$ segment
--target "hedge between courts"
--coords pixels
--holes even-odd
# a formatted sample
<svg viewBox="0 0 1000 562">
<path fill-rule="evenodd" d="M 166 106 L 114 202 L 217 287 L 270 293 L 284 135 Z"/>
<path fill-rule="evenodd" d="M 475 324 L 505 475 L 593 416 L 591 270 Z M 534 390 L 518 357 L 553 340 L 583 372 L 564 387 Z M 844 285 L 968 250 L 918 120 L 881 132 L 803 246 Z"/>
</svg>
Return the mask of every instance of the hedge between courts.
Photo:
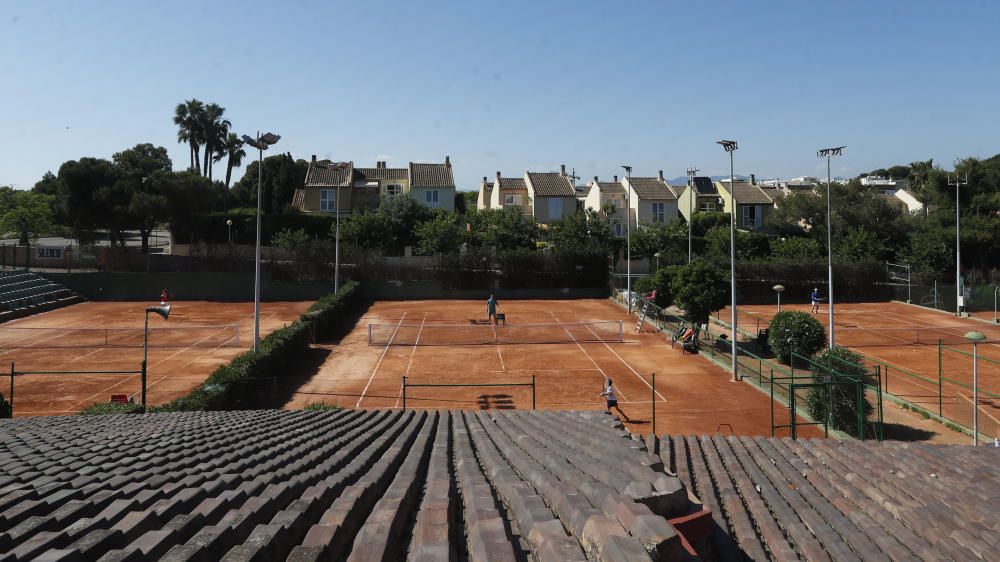
<svg viewBox="0 0 1000 562">
<path fill-rule="evenodd" d="M 326 295 L 313 304 L 308 311 L 292 324 L 276 330 L 261 340 L 257 353 L 249 351 L 237 356 L 228 363 L 219 367 L 201 384 L 188 394 L 163 405 L 149 408 L 149 412 L 161 412 L 238 409 L 253 397 L 256 381 L 271 381 L 287 370 L 287 366 L 297 361 L 308 348 L 310 342 L 329 335 L 333 330 L 357 304 L 359 298 L 358 283 L 351 282 L 342 286 L 339 292 Z M 105 413 L 122 413 L 117 411 L 109 411 L 105 404 L 96 404 L 80 413 L 84 414 Z"/>
</svg>

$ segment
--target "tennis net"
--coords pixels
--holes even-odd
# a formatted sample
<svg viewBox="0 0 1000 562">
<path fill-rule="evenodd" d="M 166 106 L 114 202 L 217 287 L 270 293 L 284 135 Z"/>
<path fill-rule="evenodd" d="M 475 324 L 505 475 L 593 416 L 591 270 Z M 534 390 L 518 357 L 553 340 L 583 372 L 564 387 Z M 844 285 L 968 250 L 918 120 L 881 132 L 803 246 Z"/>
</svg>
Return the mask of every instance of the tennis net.
<svg viewBox="0 0 1000 562">
<path fill-rule="evenodd" d="M 0 327 L 0 348 L 23 348 L 122 347 L 142 347 L 144 339 L 144 328 L 94 328 Z M 156 327 L 148 329 L 149 336 L 148 343 L 150 347 L 196 347 L 200 348 L 231 347 L 240 346 L 240 331 L 238 323 L 229 325 Z"/>
<path fill-rule="evenodd" d="M 429 324 L 368 324 L 368 345 L 388 346 L 479 345 L 512 344 L 544 344 L 590 342 L 623 342 L 622 320 L 571 323 L 490 325 L 479 324 L 457 325 Z"/>
<path fill-rule="evenodd" d="M 868 327 L 837 328 L 835 334 L 837 344 L 853 347 L 903 346 L 908 345 L 937 345 L 939 342 L 946 345 L 955 345 L 970 344 L 969 340 L 964 337 L 966 333 L 973 330 L 979 331 L 986 335 L 988 343 L 1000 341 L 1000 330 L 987 326 L 943 326 L 941 327 Z"/>
</svg>

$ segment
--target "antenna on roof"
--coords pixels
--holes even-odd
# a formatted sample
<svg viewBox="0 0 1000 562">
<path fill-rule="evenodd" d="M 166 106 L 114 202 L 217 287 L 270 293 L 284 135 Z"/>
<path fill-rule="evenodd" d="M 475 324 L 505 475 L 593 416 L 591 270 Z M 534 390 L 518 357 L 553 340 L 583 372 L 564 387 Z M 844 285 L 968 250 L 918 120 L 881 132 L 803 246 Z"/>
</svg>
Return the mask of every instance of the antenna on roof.
<svg viewBox="0 0 1000 562">
<path fill-rule="evenodd" d="M 582 179 L 580 177 L 575 174 L 575 168 L 576 167 L 572 168 L 571 175 L 570 173 L 569 178 L 575 186 L 576 180 Z"/>
<path fill-rule="evenodd" d="M 688 177 L 688 185 L 690 185 L 692 179 L 700 170 L 696 168 L 688 168 L 686 172 Z"/>
</svg>

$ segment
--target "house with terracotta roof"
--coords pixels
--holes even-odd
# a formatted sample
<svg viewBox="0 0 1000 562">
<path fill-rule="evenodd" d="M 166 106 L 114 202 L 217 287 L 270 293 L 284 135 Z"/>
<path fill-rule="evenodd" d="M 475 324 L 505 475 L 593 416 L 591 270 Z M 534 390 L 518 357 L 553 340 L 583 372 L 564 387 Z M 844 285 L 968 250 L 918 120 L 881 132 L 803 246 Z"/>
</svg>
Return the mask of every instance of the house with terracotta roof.
<svg viewBox="0 0 1000 562">
<path fill-rule="evenodd" d="M 593 210 L 609 220 L 614 236 L 621 238 L 626 236 L 627 229 L 626 212 L 626 196 L 625 185 L 615 175 L 612 182 L 603 182 L 595 175 L 593 180 L 586 185 L 588 190 L 584 199 L 584 209 Z M 633 209 L 633 218 L 635 213 Z"/>
<path fill-rule="evenodd" d="M 641 177 L 623 178 L 622 182 L 630 200 L 630 206 L 634 209 L 633 224 L 664 224 L 678 217 L 678 196 L 674 189 L 666 183 L 661 169 L 656 177 Z"/>
<path fill-rule="evenodd" d="M 517 210 L 522 216 L 533 217 L 532 203 L 525 180 L 519 177 L 502 177 L 501 172 L 497 170 L 495 178 L 489 193 L 489 204 L 485 206 L 480 206 L 479 209 L 505 209 L 512 208 Z"/>
<path fill-rule="evenodd" d="M 723 202 L 723 212 L 732 213 L 733 197 L 735 193 L 736 217 L 736 224 L 737 228 L 762 231 L 765 216 L 774 208 L 774 200 L 769 196 L 757 185 L 748 181 L 740 181 L 732 182 L 728 179 L 721 181 L 715 182 L 716 189 Z M 732 190 L 729 186 L 733 183 Z"/>
<path fill-rule="evenodd" d="M 488 177 L 484 176 L 482 179 L 476 202 L 477 209 L 483 210 L 491 208 L 491 198 L 495 183 L 488 181 Z"/>
<path fill-rule="evenodd" d="M 430 207 L 454 211 L 455 188 L 450 158 L 446 155 L 444 163 L 420 163 L 410 162 L 406 168 L 388 168 L 386 161 L 379 161 L 374 168 L 355 168 L 353 162 L 335 162 L 328 160 L 317 160 L 314 154 L 309 166 L 303 188 L 296 191 L 293 197 L 293 206 L 303 212 L 337 213 L 347 214 L 359 209 L 376 209 L 382 196 L 407 195 Z"/>
<path fill-rule="evenodd" d="M 532 209 L 535 220 L 538 224 L 546 225 L 577 212 L 576 201 L 576 191 L 572 181 L 566 173 L 564 164 L 559 172 L 525 172 L 524 180 L 528 191 L 528 196 L 532 202 Z"/>
</svg>

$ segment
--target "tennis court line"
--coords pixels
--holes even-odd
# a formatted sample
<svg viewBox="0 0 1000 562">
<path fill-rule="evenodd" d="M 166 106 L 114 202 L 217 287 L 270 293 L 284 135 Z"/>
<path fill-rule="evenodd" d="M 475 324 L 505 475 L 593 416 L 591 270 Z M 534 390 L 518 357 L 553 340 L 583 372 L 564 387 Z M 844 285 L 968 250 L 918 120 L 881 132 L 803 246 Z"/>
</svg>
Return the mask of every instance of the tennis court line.
<svg viewBox="0 0 1000 562">
<path fill-rule="evenodd" d="M 616 352 L 605 341 L 601 341 L 604 345 L 610 351 L 630 370 L 648 387 L 655 392 L 655 393 L 662 401 L 666 402 L 666 400 L 659 391 L 656 391 L 651 384 L 644 379 L 635 369 Z M 594 334 L 596 338 L 601 339 L 592 330 L 588 325 L 588 329 Z"/>
<path fill-rule="evenodd" d="M 955 326 L 951 327 L 947 326 L 939 328 L 937 327 L 923 325 L 900 317 L 899 313 L 886 312 L 885 315 L 892 315 L 896 320 L 910 324 L 914 326 L 918 329 L 938 330 L 950 333 L 959 336 L 964 334 L 959 332 L 966 332 L 974 330 L 974 326 L 965 327 L 963 326 Z M 985 342 L 978 345 L 988 345 L 996 347 L 1000 347 L 1000 343 L 992 342 Z M 957 332 L 951 330 L 959 330 Z"/>
<path fill-rule="evenodd" d="M 606 388 L 606 381 L 610 379 L 608 375 L 592 357 L 575 337 L 563 326 L 561 326 L 570 338 L 594 365 L 604 378 L 602 385 L 602 393 Z M 615 386 L 615 390 L 623 399 L 628 400 L 625 395 L 618 386 Z M 558 319 L 553 312 L 548 311 L 556 323 L 561 325 Z"/>
<path fill-rule="evenodd" d="M 421 325 L 418 332 L 410 357 L 403 375 L 408 375 L 411 368 L 414 355 L 419 343 L 420 336 L 426 319 L 427 313 L 425 312 L 421 321 Z M 402 391 L 402 384 L 401 382 L 400 392 L 395 403 L 394 408 L 399 406 L 399 403 L 401 399 Z"/>
<path fill-rule="evenodd" d="M 392 343 L 392 341 L 401 325 L 402 325 L 406 315 L 405 311 L 400 318 L 382 353 L 367 382 L 354 408 L 359 408 L 361 403 L 365 396 L 376 373 Z"/>
</svg>

